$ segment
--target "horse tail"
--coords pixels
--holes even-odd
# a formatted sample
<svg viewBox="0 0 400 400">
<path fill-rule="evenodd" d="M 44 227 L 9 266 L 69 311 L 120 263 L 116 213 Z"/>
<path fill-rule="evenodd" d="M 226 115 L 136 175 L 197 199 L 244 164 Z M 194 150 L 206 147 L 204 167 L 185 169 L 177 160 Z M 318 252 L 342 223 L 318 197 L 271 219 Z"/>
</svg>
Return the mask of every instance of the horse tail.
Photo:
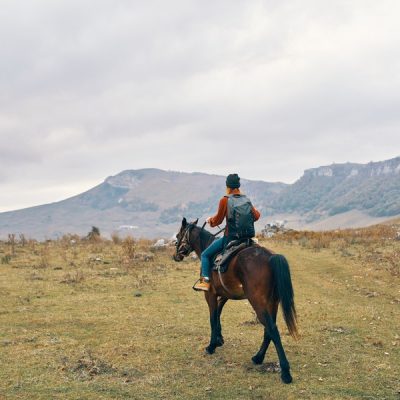
<svg viewBox="0 0 400 400">
<path fill-rule="evenodd" d="M 270 257 L 269 262 L 273 272 L 274 280 L 274 288 L 273 292 L 275 297 L 281 302 L 284 319 L 288 328 L 290 335 L 295 338 L 298 338 L 297 323 L 297 318 L 294 300 L 294 293 L 291 278 L 289 265 L 285 257 L 279 254 L 275 254 Z"/>
</svg>

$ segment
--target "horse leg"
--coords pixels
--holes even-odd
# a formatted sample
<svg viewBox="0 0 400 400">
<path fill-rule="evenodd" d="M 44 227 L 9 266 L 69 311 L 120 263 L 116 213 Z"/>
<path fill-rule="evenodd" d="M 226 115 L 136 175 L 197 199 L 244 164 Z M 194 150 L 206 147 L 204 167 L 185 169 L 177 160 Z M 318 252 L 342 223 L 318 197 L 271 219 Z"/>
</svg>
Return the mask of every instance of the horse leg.
<svg viewBox="0 0 400 400">
<path fill-rule="evenodd" d="M 255 354 L 252 358 L 253 363 L 257 365 L 262 364 L 264 360 L 266 352 L 268 348 L 271 341 L 271 336 L 270 336 L 266 327 L 264 327 L 264 334 L 263 341 L 259 350 L 256 355 Z"/>
<path fill-rule="evenodd" d="M 218 333 L 218 308 L 217 295 L 209 292 L 205 292 L 205 296 L 209 307 L 210 319 L 211 332 L 210 343 L 205 349 L 208 354 L 213 354 L 215 351 L 215 349 L 218 345 L 218 339 L 217 341 Z"/>
<path fill-rule="evenodd" d="M 271 341 L 271 338 L 268 332 L 267 328 L 264 328 L 264 334 L 263 341 L 259 350 L 256 355 L 252 357 L 252 362 L 257 365 L 262 364 L 264 360 L 266 352 L 268 348 Z"/>
<path fill-rule="evenodd" d="M 270 307 L 270 314 L 260 303 L 256 301 L 255 297 L 249 295 L 249 300 L 257 314 L 259 320 L 264 326 L 264 339 L 259 352 L 251 359 L 257 364 L 260 359 L 262 363 L 265 353 L 271 340 L 274 344 L 279 358 L 279 362 L 281 370 L 281 378 L 284 383 L 292 383 L 292 377 L 290 373 L 290 366 L 285 354 L 281 341 L 280 335 L 276 323 L 276 319 L 277 309 L 274 307 Z"/>
<path fill-rule="evenodd" d="M 292 382 L 292 377 L 290 373 L 290 366 L 285 354 L 281 341 L 280 335 L 276 324 L 274 320 L 266 310 L 264 316 L 265 325 L 269 335 L 275 346 L 279 359 L 281 370 L 281 378 L 283 382 L 287 384 Z"/>
<path fill-rule="evenodd" d="M 219 297 L 218 300 L 218 304 L 217 309 L 218 313 L 217 330 L 217 347 L 222 346 L 224 343 L 224 339 L 222 335 L 222 329 L 221 325 L 220 318 L 222 311 L 222 310 L 228 299 L 224 297 Z"/>
<path fill-rule="evenodd" d="M 252 357 L 252 360 L 254 364 L 262 364 L 264 360 L 266 352 L 269 346 L 272 339 L 266 326 L 263 323 L 264 327 L 264 334 L 263 341 L 259 350 L 256 355 Z M 277 306 L 271 310 L 271 312 L 273 321 L 276 323 L 277 311 Z M 261 322 L 260 318 L 259 319 Z"/>
</svg>

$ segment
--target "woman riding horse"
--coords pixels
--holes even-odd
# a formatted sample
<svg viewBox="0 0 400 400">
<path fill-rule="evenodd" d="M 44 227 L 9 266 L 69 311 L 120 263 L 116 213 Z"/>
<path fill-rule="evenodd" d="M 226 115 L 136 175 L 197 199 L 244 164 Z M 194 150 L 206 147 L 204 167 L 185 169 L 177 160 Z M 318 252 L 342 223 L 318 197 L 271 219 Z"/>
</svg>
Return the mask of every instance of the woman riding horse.
<svg viewBox="0 0 400 400">
<path fill-rule="evenodd" d="M 206 348 L 207 354 L 213 354 L 216 348 L 224 344 L 221 328 L 220 316 L 223 308 L 228 299 L 240 300 L 248 299 L 264 329 L 263 341 L 259 350 L 252 358 L 253 363 L 261 364 L 271 341 L 273 342 L 277 352 L 281 369 L 281 378 L 284 383 L 290 383 L 292 379 L 290 372 L 290 366 L 285 354 L 276 322 L 278 306 L 281 304 L 284 319 L 288 328 L 290 335 L 297 338 L 296 313 L 289 264 L 283 255 L 275 254 L 269 250 L 258 245 L 253 245 L 243 249 L 232 258 L 226 272 L 215 271 L 209 272 L 209 264 L 206 259 L 205 267 L 202 273 L 211 278 L 211 284 L 205 292 L 205 297 L 209 307 L 211 331 L 210 343 Z M 204 254 L 205 250 L 214 242 L 214 236 L 209 232 L 197 226 L 197 221 L 189 223 L 183 218 L 181 228 L 177 235 L 176 250 L 173 257 L 175 261 L 181 261 L 194 250 L 199 258 Z M 211 224 L 219 220 L 210 219 Z M 232 185 L 231 177 L 227 182 Z"/>
<path fill-rule="evenodd" d="M 244 197 L 240 191 L 240 177 L 236 174 L 230 174 L 226 179 L 226 190 L 227 196 L 222 197 L 220 200 L 218 210 L 215 216 L 207 218 L 206 222 L 210 224 L 211 227 L 215 227 L 222 223 L 226 217 L 226 227 L 223 237 L 215 240 L 212 244 L 203 251 L 201 255 L 201 274 L 200 281 L 193 286 L 194 289 L 200 291 L 209 291 L 210 287 L 211 265 L 213 257 L 224 249 L 230 241 L 237 238 L 233 236 L 235 227 L 231 224 L 235 222 L 228 219 L 229 205 L 228 206 L 230 196 L 239 196 Z M 251 206 L 252 222 L 257 221 L 260 217 L 260 212 L 255 207 Z"/>
</svg>

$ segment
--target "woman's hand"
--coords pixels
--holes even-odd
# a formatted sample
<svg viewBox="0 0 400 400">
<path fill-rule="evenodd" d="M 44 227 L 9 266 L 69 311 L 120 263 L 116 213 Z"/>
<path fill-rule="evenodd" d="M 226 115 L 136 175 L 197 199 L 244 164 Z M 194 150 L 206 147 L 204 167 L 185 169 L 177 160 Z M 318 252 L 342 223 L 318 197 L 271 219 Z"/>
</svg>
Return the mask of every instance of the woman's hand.
<svg viewBox="0 0 400 400">
<path fill-rule="evenodd" d="M 211 222 L 212 217 L 208 217 L 206 220 L 207 223 L 210 224 L 210 220 Z"/>
</svg>

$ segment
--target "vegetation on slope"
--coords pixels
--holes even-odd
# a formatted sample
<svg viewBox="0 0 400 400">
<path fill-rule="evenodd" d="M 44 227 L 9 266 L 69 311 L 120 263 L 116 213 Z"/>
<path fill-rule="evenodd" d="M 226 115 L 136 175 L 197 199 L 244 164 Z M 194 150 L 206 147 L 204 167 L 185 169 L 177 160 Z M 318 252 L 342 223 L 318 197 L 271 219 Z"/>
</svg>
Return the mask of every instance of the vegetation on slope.
<svg viewBox="0 0 400 400">
<path fill-rule="evenodd" d="M 363 165 L 357 164 L 339 164 L 307 170 L 301 178 L 281 192 L 274 204 L 277 211 L 289 213 L 296 212 L 303 214 L 311 213 L 310 218 L 319 219 L 325 215 L 331 216 L 351 210 L 357 210 L 365 212 L 369 215 L 377 217 L 393 216 L 400 214 L 400 184 L 399 173 L 400 157 L 383 162 Z"/>
</svg>

